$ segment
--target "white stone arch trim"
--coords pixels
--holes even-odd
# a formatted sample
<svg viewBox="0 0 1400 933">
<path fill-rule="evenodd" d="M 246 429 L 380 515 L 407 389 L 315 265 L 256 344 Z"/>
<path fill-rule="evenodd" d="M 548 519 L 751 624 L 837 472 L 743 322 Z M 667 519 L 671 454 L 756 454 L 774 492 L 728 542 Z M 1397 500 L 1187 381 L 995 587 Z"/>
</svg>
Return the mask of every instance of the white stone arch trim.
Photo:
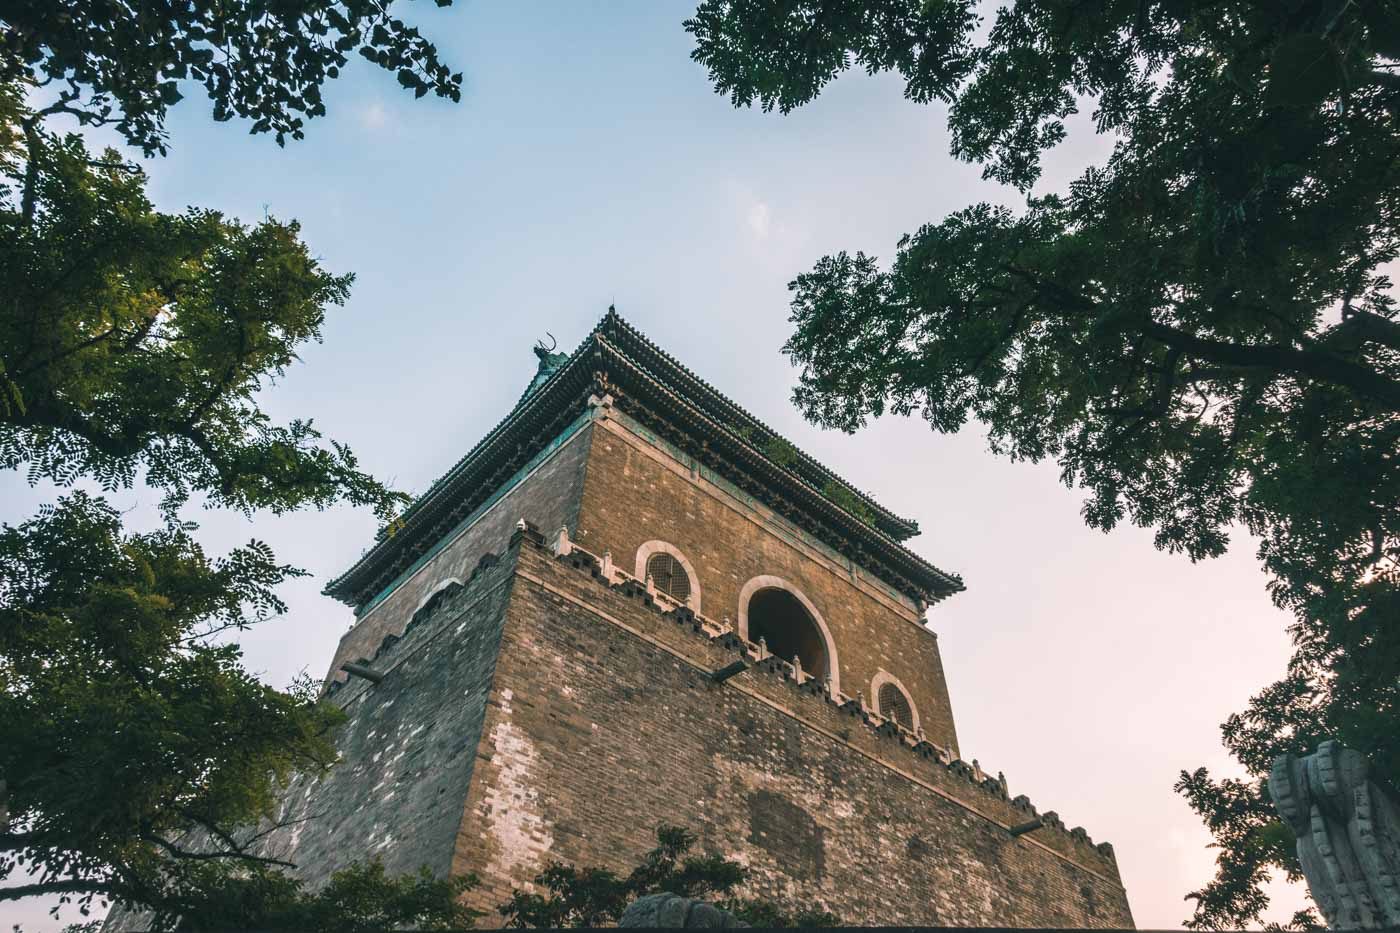
<svg viewBox="0 0 1400 933">
<path fill-rule="evenodd" d="M 465 586 L 462 580 L 456 577 L 448 577 L 435 584 L 430 591 L 423 596 L 408 617 L 410 620 L 421 609 L 438 593 L 452 585 Z"/>
<path fill-rule="evenodd" d="M 840 695 L 840 669 L 836 643 L 821 613 L 802 591 L 785 579 L 771 575 L 760 575 L 751 579 L 744 585 L 739 594 L 737 628 L 739 636 L 747 641 L 749 628 L 748 611 L 749 603 L 753 595 L 760 590 L 773 588 L 785 590 L 797 599 L 815 622 L 825 643 L 833 695 Z"/>
<path fill-rule="evenodd" d="M 634 575 L 638 580 L 645 581 L 647 574 L 646 567 L 649 560 L 654 554 L 665 553 L 675 558 L 685 571 L 689 579 L 690 593 L 685 604 L 694 612 L 699 614 L 701 610 L 701 588 L 698 576 L 692 564 L 678 548 L 667 542 L 659 540 L 653 540 L 643 543 L 637 550 Z"/>
<path fill-rule="evenodd" d="M 871 701 L 877 712 L 885 718 L 889 718 L 885 711 L 880 708 L 879 693 L 881 688 L 887 684 L 895 686 L 904 696 L 909 705 L 911 711 L 913 724 L 913 731 L 917 733 L 921 727 L 921 722 L 918 708 L 910 692 L 898 678 L 883 669 L 879 669 L 872 679 L 871 684 Z"/>
</svg>

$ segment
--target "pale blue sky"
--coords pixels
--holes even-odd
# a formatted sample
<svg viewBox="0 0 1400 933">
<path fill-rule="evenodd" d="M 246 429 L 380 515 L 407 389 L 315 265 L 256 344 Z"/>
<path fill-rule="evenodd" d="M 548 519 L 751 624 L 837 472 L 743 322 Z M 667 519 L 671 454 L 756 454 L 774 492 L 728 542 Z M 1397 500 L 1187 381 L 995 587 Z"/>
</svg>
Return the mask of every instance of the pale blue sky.
<svg viewBox="0 0 1400 933">
<path fill-rule="evenodd" d="M 192 90 L 171 119 L 172 155 L 149 163 L 152 198 L 166 211 L 199 204 L 251 221 L 266 213 L 302 221 L 304 237 L 329 270 L 358 274 L 349 305 L 330 314 L 323 341 L 263 401 L 276 418 L 312 417 L 328 435 L 351 444 L 369 470 L 411 492 L 422 491 L 505 414 L 533 373 L 532 343 L 550 330 L 571 349 L 610 304 L 699 374 L 896 512 L 920 521 L 914 549 L 941 567 L 962 574 L 969 590 L 934 608 L 963 751 L 1038 804 L 1114 846 L 1139 927 L 1177 927 L 1190 911 L 1182 896 L 1211 875 L 1209 836 L 1170 787 L 1183 767 L 1233 771 L 1218 740 L 1218 723 L 1284 669 L 1287 617 L 1270 605 L 1247 538 L 1226 558 L 1200 565 L 1153 550 L 1150 532 L 1126 527 L 1107 536 L 1083 527 L 1079 493 L 1062 487 L 1055 464 L 1015 464 L 993 457 L 975 426 L 954 437 L 937 437 L 919 420 L 888 419 L 852 437 L 807 427 L 787 400 L 796 375 L 779 351 L 789 332 L 786 283 L 828 251 L 862 249 L 888 259 L 900 235 L 978 200 L 1018 201 L 948 155 L 943 110 L 905 102 L 897 79 L 848 74 L 809 107 L 788 116 L 734 110 L 690 60 L 684 2 L 409 5 L 407 9 L 467 81 L 461 104 L 412 99 L 388 74 L 358 59 L 325 93 L 329 114 L 283 151 L 237 124 L 213 124 L 207 102 Z M 243 637 L 248 665 L 280 685 L 303 668 L 319 678 L 352 614 L 318 592 L 371 542 L 375 522 L 368 513 L 342 509 L 277 518 L 193 512 L 212 551 L 258 537 L 315 576 L 285 588 L 291 613 Z M 1060 187 L 1108 146 L 1080 123 L 1068 144 L 1049 158 L 1045 189 Z M 0 476 L 0 520 L 19 521 L 55 492 Z M 0 928 L 56 929 L 40 903 L 0 908 Z M 149 523 L 158 494 L 140 489 L 112 496 L 134 524 Z M 1287 917 L 1301 898 L 1290 892 L 1270 916 Z"/>
</svg>

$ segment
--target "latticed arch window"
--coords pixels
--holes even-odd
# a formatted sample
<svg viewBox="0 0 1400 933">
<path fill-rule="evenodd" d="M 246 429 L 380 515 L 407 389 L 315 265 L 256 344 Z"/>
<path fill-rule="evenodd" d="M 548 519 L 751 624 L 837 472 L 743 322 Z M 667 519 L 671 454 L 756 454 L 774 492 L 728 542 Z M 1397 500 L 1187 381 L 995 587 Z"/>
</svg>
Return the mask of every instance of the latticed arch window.
<svg viewBox="0 0 1400 933">
<path fill-rule="evenodd" d="M 900 688 L 892 683 L 885 683 L 879 688 L 878 699 L 879 711 L 881 715 L 894 721 L 907 730 L 913 731 L 914 727 L 913 711 L 908 698 Z"/>
<path fill-rule="evenodd" d="M 690 580 L 685 568 L 677 558 L 667 552 L 659 552 L 650 556 L 646 565 L 646 575 L 652 579 L 657 590 L 666 594 L 679 602 L 684 603 L 689 599 L 691 592 Z"/>
</svg>

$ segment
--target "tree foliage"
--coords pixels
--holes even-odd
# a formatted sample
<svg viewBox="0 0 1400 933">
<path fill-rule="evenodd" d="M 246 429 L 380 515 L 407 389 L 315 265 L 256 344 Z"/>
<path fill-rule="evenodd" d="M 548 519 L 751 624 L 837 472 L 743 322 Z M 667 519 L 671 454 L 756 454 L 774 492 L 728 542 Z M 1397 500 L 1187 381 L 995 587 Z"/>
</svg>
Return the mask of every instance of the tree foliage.
<svg viewBox="0 0 1400 933">
<path fill-rule="evenodd" d="M 22 867 L 38 877 L 0 889 L 0 901 L 42 893 L 79 897 L 85 904 L 95 895 L 143 903 L 178 902 L 184 895 L 181 863 L 262 862 L 245 827 L 264 820 L 275 822 L 278 785 L 294 771 L 319 772 L 335 760 L 327 732 L 343 718 L 335 707 L 318 701 L 310 684 L 282 693 L 241 669 L 237 645 L 216 642 L 213 637 L 283 611 L 276 584 L 300 572 L 276 562 L 267 546 L 256 541 L 219 559 L 210 560 L 185 528 L 175 524 L 154 533 L 123 535 L 117 511 L 79 491 L 24 524 L 0 528 L 0 769 L 6 818 L 0 829 L 0 880 Z"/>
<path fill-rule="evenodd" d="M 1273 601 L 1294 613 L 1295 655 L 1285 676 L 1224 725 L 1225 742 L 1258 779 L 1274 756 L 1330 735 L 1370 754 L 1387 781 L 1400 779 L 1400 345 L 1400 327 L 1389 269 L 1400 244 L 1400 73 L 1400 5 L 1390 0 L 1212 0 L 1017 0 L 997 8 L 984 29 L 973 0 L 855 3 L 844 0 L 705 0 L 687 26 L 697 40 L 694 56 L 736 104 L 789 110 L 810 100 L 846 67 L 898 71 L 912 101 L 947 103 L 953 154 L 983 165 L 984 175 L 1029 193 L 1039 177 L 1042 153 L 1065 138 L 1065 121 L 1087 102 L 1098 130 L 1117 139 L 1107 163 L 1089 167 L 1061 193 L 1028 195 L 1022 210 L 976 204 L 903 237 L 890 267 L 865 254 L 836 253 L 793 280 L 791 355 L 802 369 L 795 399 L 810 421 L 850 431 L 885 412 L 920 413 L 938 431 L 955 431 L 972 418 L 986 425 L 994 450 L 1021 460 L 1057 459 L 1066 483 L 1086 489 L 1085 520 L 1106 530 L 1125 520 L 1155 529 L 1157 546 L 1198 559 L 1222 554 L 1236 525 L 1257 535 Z M 1259 843 L 1278 831 L 1258 780 L 1246 789 L 1185 773 L 1180 788 L 1216 831 L 1221 873 L 1197 897 L 1197 926 L 1244 926 L 1265 903 L 1257 883 L 1269 867 L 1297 870 L 1288 846 Z"/>
<path fill-rule="evenodd" d="M 125 535 L 116 511 L 79 491 L 0 535 L 0 877 L 0 901 L 48 893 L 88 908 L 94 897 L 143 906 L 167 927 L 217 915 L 253 926 L 294 928 L 315 921 L 339 928 L 460 925 L 468 916 L 455 905 L 462 882 L 386 878 L 375 864 L 351 869 L 313 895 L 260 853 L 259 840 L 278 826 L 277 791 L 291 773 L 321 771 L 335 760 L 329 732 L 342 716 L 306 682 L 274 690 L 243 669 L 237 646 L 219 637 L 284 612 L 276 585 L 298 574 L 257 541 L 215 560 L 206 556 L 178 511 L 193 497 L 213 507 L 280 512 L 341 502 L 370 507 L 387 520 L 405 499 L 362 471 L 348 447 L 323 439 L 308 419 L 275 424 L 258 397 L 319 334 L 327 309 L 344 301 L 352 279 L 322 270 L 293 224 L 269 218 L 251 227 L 210 210 L 156 211 L 145 194 L 146 174 L 113 149 L 93 155 L 80 137 L 53 130 L 55 119 L 111 128 L 147 155 L 166 152 L 165 116 L 192 81 L 205 87 L 217 119 L 248 118 L 253 132 L 301 139 L 305 120 L 326 113 L 320 90 L 356 53 L 390 70 L 413 92 L 458 99 L 461 83 L 417 30 L 390 15 L 391 1 L 132 4 L 72 1 L 8 4 L 0 12 L 0 469 L 25 469 L 31 483 L 92 484 L 111 491 L 143 482 L 164 492 L 160 531 Z"/>
<path fill-rule="evenodd" d="M 327 883 L 312 893 L 304 883 L 281 871 L 262 866 L 234 874 L 205 866 L 194 867 L 188 888 L 192 895 L 189 901 L 151 914 L 151 929 L 177 933 L 239 929 L 275 931 L 334 931 L 338 933 L 380 933 L 392 930 L 458 930 L 469 928 L 482 913 L 460 903 L 459 896 L 477 885 L 477 879 L 470 875 L 441 880 L 425 869 L 395 878 L 389 877 L 376 859 L 335 872 Z"/>
<path fill-rule="evenodd" d="M 0 11 L 0 84 L 33 78 L 59 89 L 53 112 L 69 114 L 86 125 L 110 125 L 147 155 L 166 152 L 165 117 L 191 83 L 201 85 L 212 102 L 214 120 L 250 119 L 252 133 L 273 133 L 278 143 L 303 138 L 306 120 L 326 113 L 321 90 L 326 81 L 337 77 L 353 53 L 394 73 L 399 84 L 421 98 L 429 92 L 457 102 L 463 78 L 440 60 L 435 46 L 414 27 L 391 14 L 394 0 L 282 0 L 276 3 L 253 0 L 151 4 L 94 0 L 21 0 Z M 441 8 L 453 0 L 433 0 Z"/>
<path fill-rule="evenodd" d="M 24 524 L 0 528 L 0 797 L 0 880 L 26 868 L 32 876 L 0 889 L 0 901 L 45 893 L 78 902 L 85 913 L 96 897 L 140 906 L 149 929 L 387 930 L 463 928 L 479 916 L 457 900 L 474 878 L 438 879 L 426 872 L 390 879 L 377 861 L 346 868 L 315 892 L 282 870 L 290 865 L 259 854 L 259 840 L 283 826 L 278 793 L 290 774 L 324 771 L 336 760 L 329 733 L 344 717 L 308 680 L 281 692 L 243 670 L 238 647 L 215 637 L 284 611 L 275 586 L 301 571 L 276 563 L 266 545 L 255 541 L 213 561 L 178 523 L 152 533 L 123 534 L 118 512 L 79 491 Z"/>
<path fill-rule="evenodd" d="M 256 393 L 294 361 L 298 346 L 319 338 L 327 306 L 344 302 L 352 278 L 324 272 L 299 237 L 297 225 L 268 219 L 251 228 L 204 209 L 169 215 L 155 210 L 144 194 L 146 175 L 110 150 L 95 160 L 77 135 L 51 135 L 24 112 L 10 134 L 26 143 L 22 158 L 10 157 L 0 181 L 0 292 L 7 296 L 0 313 L 0 469 L 27 464 L 30 480 L 48 479 L 64 485 L 91 476 L 109 489 L 132 485 L 139 467 L 147 483 L 167 491 L 167 509 L 177 508 L 194 492 L 206 493 L 215 505 L 280 512 L 306 505 L 321 507 L 339 499 L 374 507 L 386 516 L 401 499 L 359 469 L 351 452 L 340 444 L 323 445 L 309 420 L 277 426 L 257 405 Z"/>
<path fill-rule="evenodd" d="M 610 870 L 596 867 L 581 869 L 553 863 L 534 879 L 533 885 L 546 893 L 518 891 L 498 909 L 510 928 L 593 928 L 615 924 L 629 904 L 643 895 L 666 892 L 684 897 L 718 899 L 718 905 L 753 925 L 768 927 L 828 927 L 837 925 L 837 919 L 828 912 L 808 907 L 791 914 L 771 902 L 737 897 L 733 892 L 745 882 L 749 871 L 738 863 L 717 855 L 693 856 L 688 854 L 698 838 L 684 828 L 662 824 L 657 830 L 657 847 L 646 853 L 637 866 L 623 879 Z"/>
</svg>

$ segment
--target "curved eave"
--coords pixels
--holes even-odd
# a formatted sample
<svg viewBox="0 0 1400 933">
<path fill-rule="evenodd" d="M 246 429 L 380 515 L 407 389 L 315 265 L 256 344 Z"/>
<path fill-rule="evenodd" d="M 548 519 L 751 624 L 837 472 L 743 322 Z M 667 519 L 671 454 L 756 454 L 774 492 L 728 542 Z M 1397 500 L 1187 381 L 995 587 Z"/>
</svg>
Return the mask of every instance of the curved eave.
<svg viewBox="0 0 1400 933">
<path fill-rule="evenodd" d="M 326 585 L 322 592 L 354 607 L 362 604 L 421 556 L 439 539 L 495 491 L 496 483 L 505 479 L 553 438 L 564 425 L 581 411 L 589 390 L 593 371 L 581 362 L 586 347 L 582 347 L 536 391 L 527 394 L 493 430 L 399 517 L 397 533 L 380 533 L 376 542 L 353 566 Z"/>
<path fill-rule="evenodd" d="M 859 564 L 885 570 L 880 576 L 912 597 L 932 603 L 965 588 L 961 578 L 941 570 L 919 557 L 877 526 L 867 524 L 833 502 L 801 475 L 777 464 L 725 423 L 718 422 L 658 381 L 603 337 L 598 342 L 608 368 L 609 386 L 623 389 L 619 406 L 650 422 L 649 428 L 669 428 L 684 445 L 685 435 L 696 439 L 706 466 L 735 474 L 727 477 L 749 491 L 782 490 L 786 501 L 778 503 L 778 511 Z M 675 426 L 684 424 L 690 430 L 682 431 Z"/>
<path fill-rule="evenodd" d="M 629 324 L 611 310 L 597 329 L 615 341 L 624 352 L 639 351 L 628 355 L 636 358 L 637 365 L 646 370 L 660 383 L 674 382 L 685 397 L 707 402 L 706 409 L 713 416 L 736 427 L 746 427 L 764 435 L 764 442 L 774 439 L 786 441 L 781 435 L 731 400 Z M 854 496 L 872 515 L 883 532 L 898 542 L 918 534 L 918 523 L 894 514 L 863 492 L 793 445 L 791 445 L 797 456 L 796 462 L 786 468 L 820 490 L 830 483 L 835 483 Z"/>
<path fill-rule="evenodd" d="M 965 588 L 960 578 L 935 568 L 899 543 L 917 531 L 917 524 L 895 516 L 799 450 L 795 464 L 777 465 L 759 446 L 781 436 L 744 411 L 610 312 L 562 366 L 533 391 L 527 391 L 509 414 L 401 515 L 394 535 L 381 531 L 375 544 L 349 569 L 326 585 L 322 592 L 356 607 L 364 604 L 407 569 L 581 414 L 591 394 L 614 390 L 624 411 L 631 407 L 655 428 L 759 499 L 769 499 L 781 514 L 916 600 L 934 602 Z M 826 497 L 821 489 L 833 481 L 850 492 L 872 513 L 870 525 Z"/>
</svg>

